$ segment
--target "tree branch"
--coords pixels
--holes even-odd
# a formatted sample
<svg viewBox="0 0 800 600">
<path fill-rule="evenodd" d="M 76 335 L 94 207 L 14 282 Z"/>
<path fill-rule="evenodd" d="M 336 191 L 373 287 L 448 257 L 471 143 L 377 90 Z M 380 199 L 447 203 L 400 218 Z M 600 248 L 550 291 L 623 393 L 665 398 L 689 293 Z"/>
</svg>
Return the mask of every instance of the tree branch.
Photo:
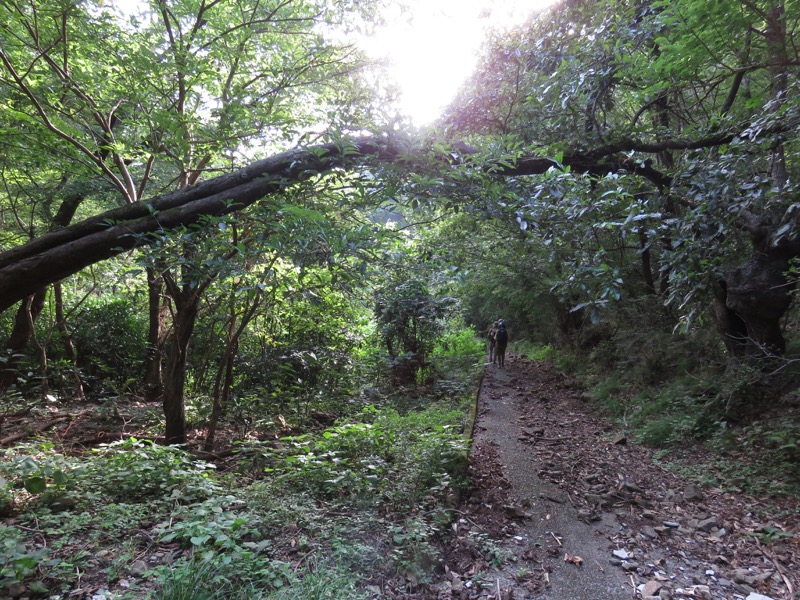
<svg viewBox="0 0 800 600">
<path fill-rule="evenodd" d="M 419 165 L 413 154 L 386 138 L 361 138 L 342 143 L 328 143 L 304 149 L 294 149 L 253 163 L 237 171 L 151 199 L 111 210 L 76 224 L 44 235 L 25 244 L 0 253 L 0 311 L 5 310 L 40 287 L 60 280 L 88 266 L 150 242 L 153 235 L 196 223 L 204 216 L 218 216 L 243 209 L 272 194 L 278 193 L 290 185 L 336 168 L 351 168 L 362 164 L 370 157 L 410 169 Z M 575 172 L 601 175 L 621 171 L 643 176 L 663 190 L 671 184 L 671 178 L 655 169 L 647 162 L 635 161 L 623 153 L 631 151 L 651 153 L 672 149 L 695 149 L 727 143 L 734 139 L 734 134 L 721 133 L 694 140 L 666 140 L 656 143 L 645 143 L 627 139 L 587 152 L 568 155 L 559 162 L 547 157 L 522 157 L 513 165 L 476 163 L 481 170 L 500 176 L 518 176 L 542 174 L 554 167 L 568 166 Z M 453 143 L 456 154 L 447 154 L 445 159 L 452 163 L 462 162 L 465 155 L 475 155 L 479 152 L 465 144 Z"/>
</svg>

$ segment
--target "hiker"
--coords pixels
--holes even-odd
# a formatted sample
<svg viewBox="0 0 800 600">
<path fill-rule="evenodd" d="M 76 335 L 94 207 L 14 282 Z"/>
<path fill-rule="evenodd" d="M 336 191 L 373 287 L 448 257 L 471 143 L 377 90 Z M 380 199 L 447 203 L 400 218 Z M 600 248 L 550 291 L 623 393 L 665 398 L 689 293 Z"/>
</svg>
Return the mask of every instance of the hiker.
<svg viewBox="0 0 800 600">
<path fill-rule="evenodd" d="M 498 321 L 494 321 L 490 327 L 487 333 L 488 345 L 488 352 L 489 362 L 494 362 L 495 354 L 495 347 L 496 343 L 494 338 L 496 330 L 498 325 Z"/>
<path fill-rule="evenodd" d="M 498 364 L 499 368 L 504 368 L 506 348 L 509 341 L 510 337 L 506 329 L 505 322 L 502 318 L 497 322 L 497 326 L 494 333 L 494 340 L 495 344 L 494 351 L 494 357 L 493 364 Z"/>
</svg>

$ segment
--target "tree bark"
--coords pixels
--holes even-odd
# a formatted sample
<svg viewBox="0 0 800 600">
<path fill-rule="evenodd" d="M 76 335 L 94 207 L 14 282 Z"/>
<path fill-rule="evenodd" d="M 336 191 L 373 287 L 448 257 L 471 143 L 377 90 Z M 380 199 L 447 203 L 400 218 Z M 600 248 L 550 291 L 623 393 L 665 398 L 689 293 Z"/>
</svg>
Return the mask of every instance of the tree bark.
<svg viewBox="0 0 800 600">
<path fill-rule="evenodd" d="M 727 319 L 718 320 L 721 330 L 728 324 L 728 331 L 723 334 L 730 352 L 736 358 L 759 356 L 781 355 L 786 351 L 780 321 L 790 305 L 795 284 L 788 279 L 789 260 L 800 254 L 800 239 L 786 237 L 779 239 L 774 238 L 776 227 L 788 213 L 782 215 L 767 211 L 763 216 L 751 218 L 748 229 L 752 236 L 753 251 L 747 262 L 727 272 L 722 286 Z M 764 34 L 769 58 L 770 88 L 772 112 L 777 113 L 784 103 L 788 84 L 788 63 L 785 8 L 782 0 L 775 0 L 766 11 L 766 26 Z M 783 142 L 779 138 L 770 151 L 771 164 L 770 173 L 774 188 L 782 194 L 788 178 Z M 719 306 L 715 313 L 724 314 Z"/>
<path fill-rule="evenodd" d="M 148 335 L 145 365 L 145 402 L 162 402 L 164 391 L 163 368 L 163 348 L 165 341 L 165 325 L 169 307 L 168 301 L 162 297 L 163 279 L 151 268 L 147 268 L 146 272 L 148 288 L 148 308 L 149 320 Z"/>
<path fill-rule="evenodd" d="M 649 248 L 650 244 L 647 234 L 643 227 L 638 231 L 640 244 L 640 262 L 643 281 L 647 294 L 656 295 L 656 289 L 653 276 L 651 256 Z"/>
<path fill-rule="evenodd" d="M 794 284 L 788 281 L 786 274 L 789 267 L 788 260 L 755 250 L 747 262 L 727 272 L 718 292 L 714 313 L 718 327 L 729 352 L 734 358 L 743 359 L 773 355 L 782 355 L 785 351 L 785 342 L 780 324 L 781 319 L 791 304 Z"/>
<path fill-rule="evenodd" d="M 167 347 L 166 368 L 162 406 L 165 417 L 165 433 L 166 443 L 170 445 L 187 444 L 187 434 L 184 396 L 189 347 L 199 310 L 200 295 L 192 288 L 173 295 L 175 309 L 171 333 Z"/>
<path fill-rule="evenodd" d="M 62 287 L 58 282 L 53 285 L 55 310 L 56 312 L 56 324 L 62 338 L 66 358 L 71 365 L 71 372 L 74 388 L 72 392 L 73 399 L 78 400 L 84 400 L 85 396 L 79 370 L 77 364 L 77 355 L 64 310 Z"/>
</svg>

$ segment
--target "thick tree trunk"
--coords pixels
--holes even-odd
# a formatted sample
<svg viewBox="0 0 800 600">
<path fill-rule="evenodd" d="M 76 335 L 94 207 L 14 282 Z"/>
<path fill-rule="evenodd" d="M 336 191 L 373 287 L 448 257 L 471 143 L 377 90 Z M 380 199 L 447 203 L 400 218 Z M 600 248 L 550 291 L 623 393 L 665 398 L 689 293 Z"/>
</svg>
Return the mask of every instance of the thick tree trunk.
<svg viewBox="0 0 800 600">
<path fill-rule="evenodd" d="M 167 444 L 174 445 L 185 444 L 187 440 L 187 434 L 185 412 L 185 401 L 184 397 L 189 348 L 190 342 L 198 314 L 200 295 L 193 290 L 188 290 L 174 297 L 175 303 L 172 331 L 167 347 L 166 370 L 164 381 L 164 391 L 162 403 L 166 422 L 165 435 Z"/>
<path fill-rule="evenodd" d="M 735 358 L 781 355 L 785 352 L 785 342 L 780 324 L 781 319 L 791 304 L 794 283 L 788 280 L 789 261 L 800 254 L 800 244 L 796 238 L 774 238 L 775 232 L 783 219 L 792 218 L 788 211 L 781 214 L 766 213 L 757 218 L 751 217 L 747 228 L 751 232 L 754 250 L 746 263 L 728 271 L 721 287 L 725 307 L 721 306 L 719 293 L 715 315 L 729 351 Z M 767 42 L 771 77 L 770 88 L 772 112 L 777 113 L 784 103 L 788 84 L 788 63 L 785 8 L 782 0 L 770 4 L 766 14 L 766 27 L 763 34 Z M 778 139 L 771 151 L 771 177 L 774 188 L 782 193 L 788 179 L 784 145 Z"/>
<path fill-rule="evenodd" d="M 723 281 L 719 282 L 716 301 L 713 311 L 716 322 L 729 353 L 735 358 L 742 359 L 781 355 L 785 352 L 785 342 L 780 324 L 781 319 L 790 306 L 794 284 L 787 279 L 788 262 L 785 258 L 772 256 L 755 250 L 747 262 L 727 272 Z"/>
</svg>

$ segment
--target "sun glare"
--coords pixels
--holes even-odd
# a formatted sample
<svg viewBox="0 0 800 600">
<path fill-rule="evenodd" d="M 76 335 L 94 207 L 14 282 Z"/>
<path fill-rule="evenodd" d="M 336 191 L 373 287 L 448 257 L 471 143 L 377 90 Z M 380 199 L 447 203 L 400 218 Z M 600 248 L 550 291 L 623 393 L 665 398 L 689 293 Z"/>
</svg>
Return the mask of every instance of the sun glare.
<svg viewBox="0 0 800 600">
<path fill-rule="evenodd" d="M 362 42 L 364 49 L 374 58 L 387 60 L 390 74 L 400 89 L 399 108 L 418 125 L 426 125 L 436 119 L 474 69 L 477 61 L 479 48 L 489 30 L 506 28 L 521 24 L 535 12 L 542 10 L 556 0 L 410 0 L 410 11 L 387 20 L 388 25 Z"/>
<path fill-rule="evenodd" d="M 427 125 L 437 118 L 475 67 L 479 48 L 489 30 L 506 28 L 523 23 L 533 13 L 544 9 L 556 0 L 404 0 L 407 10 L 402 11 L 396 6 L 389 7 L 384 19 L 387 24 L 379 29 L 373 36 L 353 40 L 374 59 L 383 61 L 387 66 L 387 74 L 399 88 L 398 108 L 418 126 Z M 123 14 L 131 14 L 142 8 L 144 0 L 95 0 L 98 4 L 115 8 Z"/>
</svg>

